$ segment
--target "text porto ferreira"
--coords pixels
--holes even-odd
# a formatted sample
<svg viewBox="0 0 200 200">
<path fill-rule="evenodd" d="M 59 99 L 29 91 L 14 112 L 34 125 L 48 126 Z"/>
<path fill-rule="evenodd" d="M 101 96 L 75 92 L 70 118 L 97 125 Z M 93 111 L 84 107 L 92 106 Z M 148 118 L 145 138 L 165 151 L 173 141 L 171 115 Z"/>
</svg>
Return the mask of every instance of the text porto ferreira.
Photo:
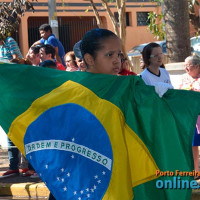
<svg viewBox="0 0 200 200">
<path fill-rule="evenodd" d="M 193 176 L 194 177 L 200 176 L 200 171 L 182 171 L 178 170 L 172 171 L 164 171 L 156 170 L 156 176 L 161 177 L 167 177 L 164 179 L 160 179 L 156 181 L 156 188 L 161 189 L 199 189 L 200 187 L 197 182 L 193 179 L 192 181 Z M 187 177 L 189 178 L 186 178 Z"/>
</svg>

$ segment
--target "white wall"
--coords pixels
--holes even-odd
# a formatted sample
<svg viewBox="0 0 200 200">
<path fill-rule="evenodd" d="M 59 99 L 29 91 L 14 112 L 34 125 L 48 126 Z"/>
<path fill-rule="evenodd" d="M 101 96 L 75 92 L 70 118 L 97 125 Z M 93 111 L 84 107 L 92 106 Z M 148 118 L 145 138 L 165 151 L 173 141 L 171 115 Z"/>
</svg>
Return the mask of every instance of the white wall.
<svg viewBox="0 0 200 200">
<path fill-rule="evenodd" d="M 166 64 L 165 66 L 167 71 L 169 72 L 171 81 L 173 86 L 174 86 L 175 89 L 178 89 L 179 84 L 180 86 L 180 81 L 181 75 L 185 73 L 185 69 L 184 62 L 179 62 L 181 63 L 174 63 Z"/>
<path fill-rule="evenodd" d="M 1 126 L 0 127 L 0 146 L 3 148 L 8 148 L 7 137 L 6 133 L 4 132 Z"/>
</svg>

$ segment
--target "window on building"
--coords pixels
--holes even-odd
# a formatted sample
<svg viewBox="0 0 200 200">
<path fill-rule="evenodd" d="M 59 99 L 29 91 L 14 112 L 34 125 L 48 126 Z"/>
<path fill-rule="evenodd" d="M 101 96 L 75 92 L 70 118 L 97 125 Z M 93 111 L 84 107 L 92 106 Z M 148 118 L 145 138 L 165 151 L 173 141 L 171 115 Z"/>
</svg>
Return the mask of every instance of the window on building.
<svg viewBox="0 0 200 200">
<path fill-rule="evenodd" d="M 149 24 L 148 15 L 149 12 L 137 12 L 137 26 L 147 26 Z"/>
<path fill-rule="evenodd" d="M 129 12 L 126 12 L 126 26 L 130 26 L 130 22 L 129 18 L 130 14 Z M 114 12 L 114 16 L 118 23 L 119 23 L 119 16 L 118 12 Z"/>
</svg>

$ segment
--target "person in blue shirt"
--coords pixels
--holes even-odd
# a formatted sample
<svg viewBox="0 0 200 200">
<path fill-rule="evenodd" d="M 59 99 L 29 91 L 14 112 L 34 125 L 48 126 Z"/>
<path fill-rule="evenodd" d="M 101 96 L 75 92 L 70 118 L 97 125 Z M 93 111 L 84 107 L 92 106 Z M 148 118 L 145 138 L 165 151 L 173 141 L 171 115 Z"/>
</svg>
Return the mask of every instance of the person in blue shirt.
<svg viewBox="0 0 200 200">
<path fill-rule="evenodd" d="M 52 29 L 50 25 L 48 24 L 43 24 L 39 27 L 39 31 L 40 33 L 41 39 L 35 42 L 32 46 L 38 45 L 41 44 L 47 44 L 51 45 L 55 48 L 56 56 L 56 60 L 61 63 L 65 66 L 66 66 L 64 59 L 65 53 L 65 52 L 64 48 L 62 44 L 55 36 L 52 32 Z"/>
</svg>

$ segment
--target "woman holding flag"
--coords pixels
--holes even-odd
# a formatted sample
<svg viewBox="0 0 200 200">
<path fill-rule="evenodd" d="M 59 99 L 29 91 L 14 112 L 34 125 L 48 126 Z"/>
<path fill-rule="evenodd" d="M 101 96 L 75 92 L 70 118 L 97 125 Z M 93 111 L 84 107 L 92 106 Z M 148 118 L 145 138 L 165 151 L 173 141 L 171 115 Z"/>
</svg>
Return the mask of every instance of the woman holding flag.
<svg viewBox="0 0 200 200">
<path fill-rule="evenodd" d="M 185 67 L 186 73 L 182 76 L 181 81 L 179 88 L 180 89 L 192 90 L 195 91 L 200 92 L 200 57 L 195 54 L 191 56 L 190 56 L 185 59 Z M 198 148 L 200 145 L 200 117 L 198 117 L 198 122 L 197 120 L 196 128 L 193 139 L 192 148 L 193 152 L 194 164 L 195 171 L 199 171 L 199 152 Z M 195 177 L 195 179 L 199 179 L 199 177 Z"/>
</svg>

